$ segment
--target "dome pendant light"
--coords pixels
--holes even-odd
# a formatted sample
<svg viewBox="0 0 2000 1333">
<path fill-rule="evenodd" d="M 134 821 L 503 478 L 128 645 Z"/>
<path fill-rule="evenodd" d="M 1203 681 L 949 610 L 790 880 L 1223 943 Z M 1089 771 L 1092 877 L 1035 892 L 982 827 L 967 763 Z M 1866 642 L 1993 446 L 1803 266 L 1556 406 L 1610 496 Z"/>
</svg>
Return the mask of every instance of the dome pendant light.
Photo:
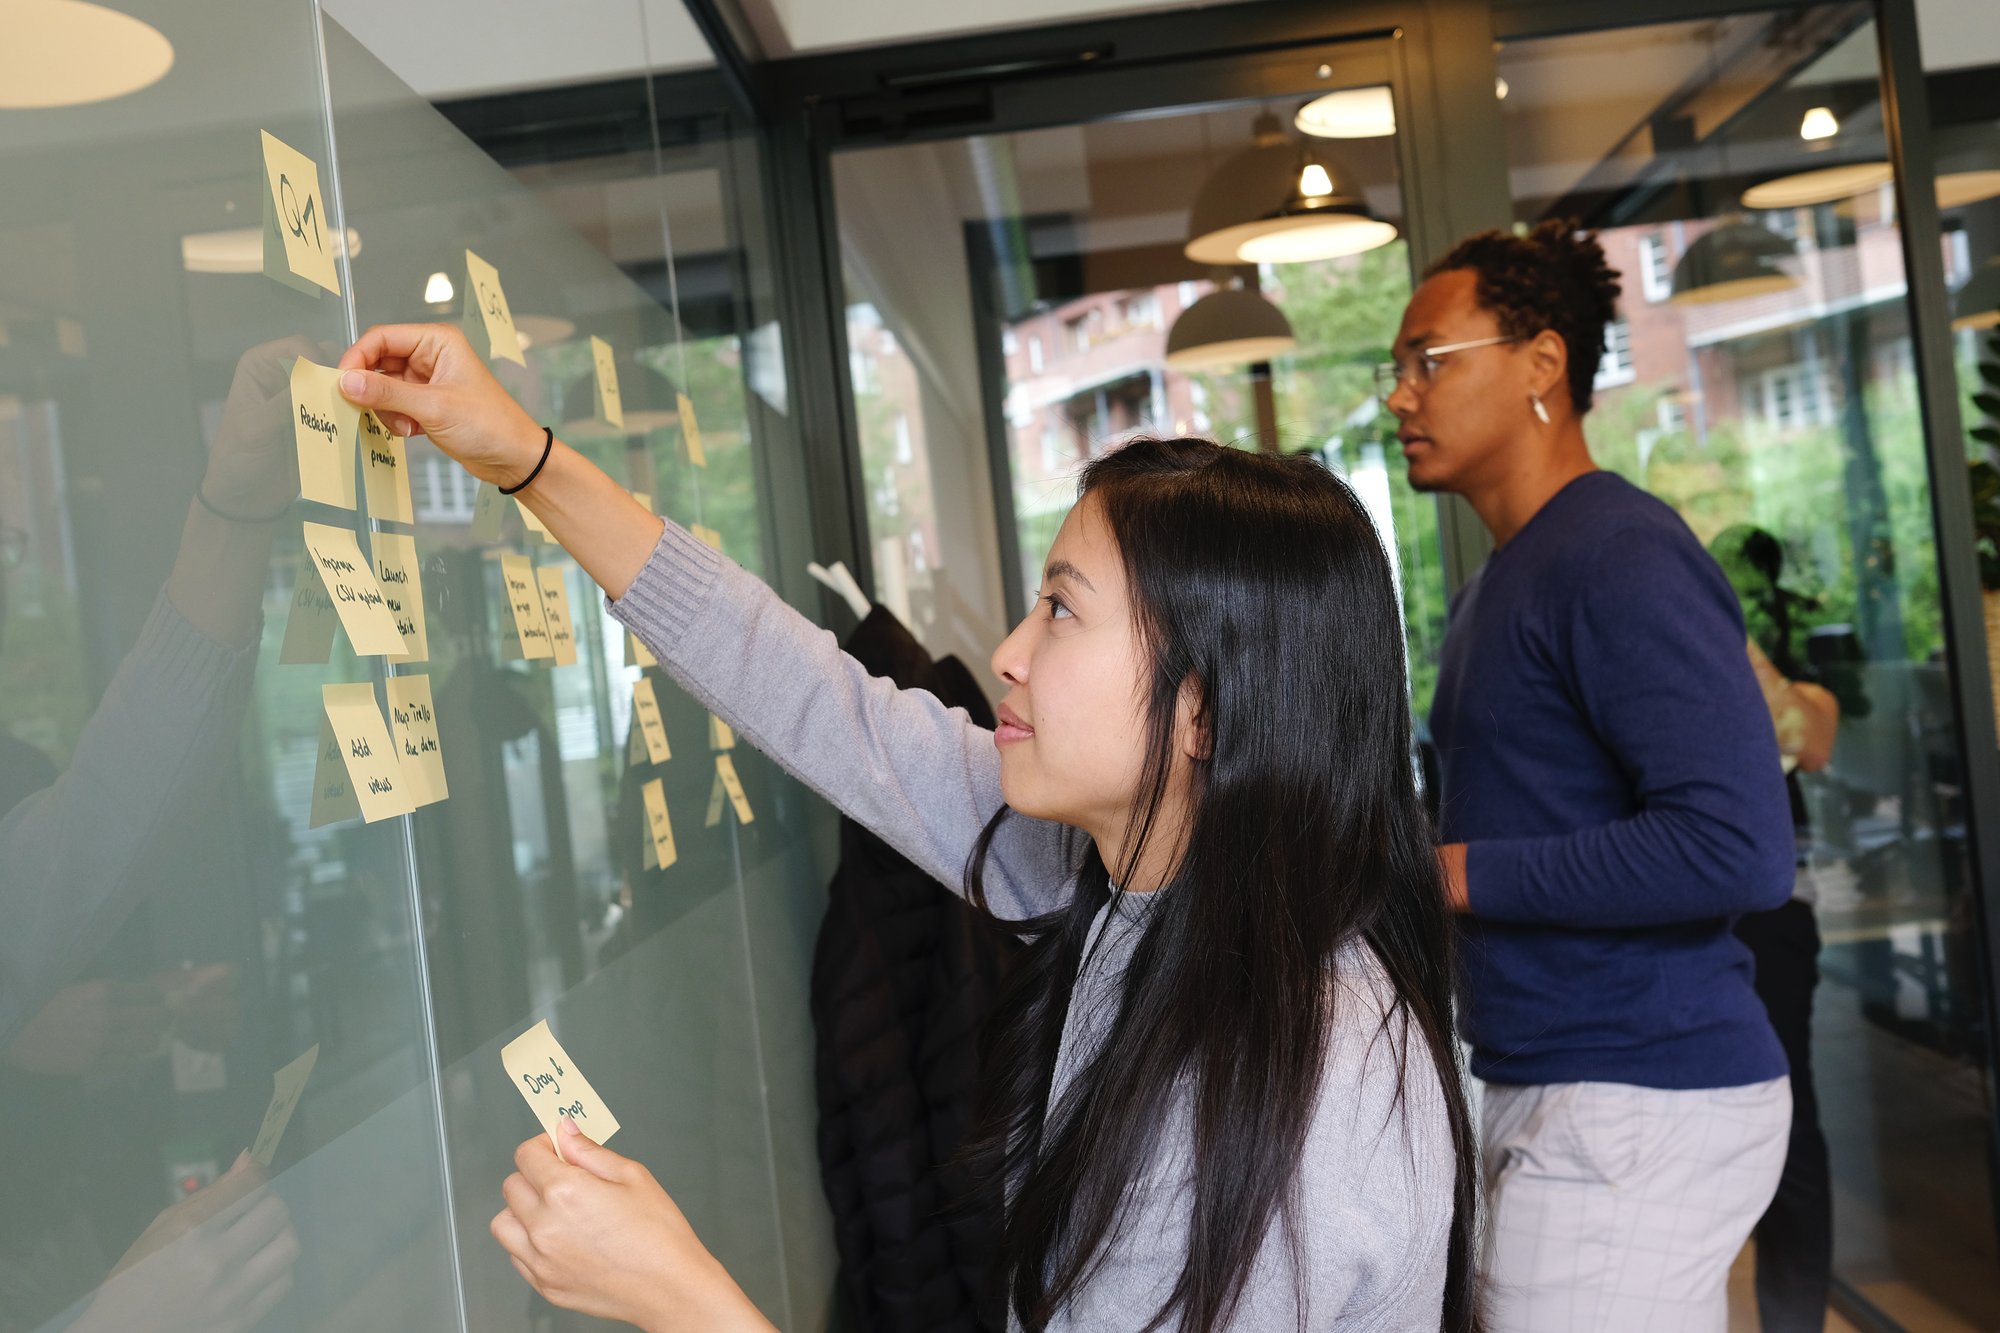
<svg viewBox="0 0 2000 1333">
<path fill-rule="evenodd" d="M 1240 287 L 1226 287 L 1207 294 L 1181 313 L 1169 331 L 1165 351 L 1165 363 L 1175 371 L 1214 370 L 1268 360 L 1292 350 L 1297 345 L 1294 332 L 1283 312 L 1260 293 Z"/>
<path fill-rule="evenodd" d="M 1778 266 L 1778 261 L 1796 256 L 1792 243 L 1762 226 L 1738 220 L 1702 234 L 1687 249 L 1673 267 L 1671 301 L 1680 305 L 1705 304 L 1785 291 L 1802 285 L 1800 277 Z"/>
<path fill-rule="evenodd" d="M 1387 243 L 1399 234 L 1393 224 L 1375 218 L 1358 192 L 1343 188 L 1334 169 L 1325 159 L 1306 153 L 1287 139 L 1276 117 L 1263 112 L 1254 123 L 1252 146 L 1223 162 L 1202 184 L 1191 210 L 1186 256 L 1195 262 L 1212 265 L 1305 262 L 1359 253 Z"/>
</svg>

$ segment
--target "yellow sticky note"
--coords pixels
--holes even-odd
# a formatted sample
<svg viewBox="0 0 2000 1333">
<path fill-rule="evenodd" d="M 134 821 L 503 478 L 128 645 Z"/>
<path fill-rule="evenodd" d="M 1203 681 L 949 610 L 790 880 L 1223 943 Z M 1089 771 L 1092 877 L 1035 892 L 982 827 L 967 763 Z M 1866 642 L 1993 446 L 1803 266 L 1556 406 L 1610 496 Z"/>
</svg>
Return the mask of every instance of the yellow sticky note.
<svg viewBox="0 0 2000 1333">
<path fill-rule="evenodd" d="M 413 806 L 422 807 L 448 798 L 448 786 L 442 758 L 439 729 L 428 674 L 392 676 L 386 683 L 392 738 Z"/>
<path fill-rule="evenodd" d="M 637 636 L 628 631 L 627 638 L 627 649 L 625 665 L 645 668 L 657 666 L 657 659 Z"/>
<path fill-rule="evenodd" d="M 357 818 L 362 813 L 345 763 L 342 744 L 336 736 L 328 719 L 322 711 L 309 816 L 309 827 L 316 828 Z"/>
<path fill-rule="evenodd" d="M 716 530 L 699 524 L 690 525 L 689 531 L 696 539 L 719 554 L 723 553 L 722 535 Z"/>
<path fill-rule="evenodd" d="M 411 812 L 415 805 L 370 683 L 329 684 L 322 687 L 325 714 L 337 741 L 364 823 Z"/>
<path fill-rule="evenodd" d="M 716 755 L 717 782 L 726 794 L 740 822 L 747 825 L 754 822 L 754 816 L 731 755 L 725 752 Z M 711 807 L 716 803 L 712 790 Z"/>
<path fill-rule="evenodd" d="M 467 277 L 465 300 L 467 311 L 468 334 L 476 345 L 485 345 L 488 357 L 508 360 L 525 367 L 525 358 L 497 269 L 468 249 L 466 253 Z M 477 335 L 483 331 L 483 339 Z"/>
<path fill-rule="evenodd" d="M 710 743 L 713 750 L 721 751 L 734 750 L 736 743 L 736 739 L 732 728 L 717 716 L 711 713 L 710 726 Z"/>
<path fill-rule="evenodd" d="M 300 357 L 295 361 L 290 374 L 290 394 L 302 495 L 305 499 L 350 510 L 355 508 L 354 453 L 361 411 L 338 392 L 338 372 Z"/>
<path fill-rule="evenodd" d="M 641 730 L 650 760 L 655 764 L 664 763 L 672 758 L 652 678 L 642 676 L 633 686 L 635 725 Z"/>
<path fill-rule="evenodd" d="M 642 793 L 648 824 L 648 848 L 653 854 L 653 865 L 663 869 L 670 867 L 677 861 L 677 852 L 664 793 L 663 779 L 655 778 L 643 784 Z"/>
<path fill-rule="evenodd" d="M 501 494 L 497 486 L 492 483 L 481 481 L 475 491 L 474 514 L 471 526 L 471 535 L 475 541 L 490 542 L 498 540 L 501 532 L 501 526 L 508 498 Z"/>
<path fill-rule="evenodd" d="M 428 661 L 428 640 L 419 561 L 414 538 L 410 535 L 377 531 L 371 536 L 377 580 L 405 647 L 402 652 L 388 654 L 388 661 L 398 664 Z"/>
<path fill-rule="evenodd" d="M 501 1051 L 502 1065 L 554 1143 L 560 1158 L 562 1141 L 559 1120 L 570 1118 L 578 1129 L 600 1145 L 609 1141 L 618 1131 L 620 1125 L 543 1021 L 507 1044 Z"/>
<path fill-rule="evenodd" d="M 649 513 L 655 513 L 652 494 L 635 492 L 631 493 L 636 502 Z"/>
<path fill-rule="evenodd" d="M 601 338 L 593 336 L 590 340 L 595 372 L 595 412 L 598 418 L 619 429 L 623 429 L 624 421 L 613 350 L 610 344 Z"/>
<path fill-rule="evenodd" d="M 538 536 L 545 542 L 553 543 L 555 539 L 546 526 L 523 501 L 516 497 L 515 503 L 524 524 L 528 531 Z"/>
<path fill-rule="evenodd" d="M 263 245 L 265 272 L 309 292 L 314 286 L 340 294 L 331 222 L 321 193 L 316 163 L 266 131 L 260 131 L 267 181 Z M 282 268 L 277 262 L 279 250 L 283 256 Z"/>
<path fill-rule="evenodd" d="M 316 1063 L 320 1045 L 316 1044 L 275 1073 L 273 1096 L 251 1150 L 251 1157 L 267 1170 L 272 1164 L 282 1136 L 302 1096 L 307 1081 Z"/>
<path fill-rule="evenodd" d="M 535 570 L 555 664 L 559 666 L 575 665 L 578 660 L 571 609 L 564 569 L 560 566 L 546 566 Z"/>
<path fill-rule="evenodd" d="M 389 431 L 373 412 L 363 411 L 359 420 L 363 473 L 369 514 L 372 518 L 406 524 L 414 524 L 405 439 Z"/>
<path fill-rule="evenodd" d="M 689 458 L 692 464 L 699 467 L 705 467 L 707 462 L 694 407 L 687 394 L 680 392 L 677 396 L 678 413 Z"/>
<path fill-rule="evenodd" d="M 302 526 L 308 558 L 318 571 L 328 595 L 357 655 L 403 654 L 407 646 L 368 560 L 362 555 L 352 531 L 306 521 Z"/>
<path fill-rule="evenodd" d="M 550 635 L 542 607 L 540 588 L 528 556 L 509 552 L 500 557 L 503 581 L 511 612 L 511 621 L 523 657 L 530 659 L 547 659 L 553 656 Z"/>
<path fill-rule="evenodd" d="M 628 729 L 627 767 L 635 766 L 647 760 L 648 752 L 644 739 L 643 730 L 635 714 Z"/>
<path fill-rule="evenodd" d="M 339 622 L 324 584 L 309 553 L 298 569 L 279 659 L 281 664 L 325 664 L 329 659 L 332 641 Z"/>
</svg>

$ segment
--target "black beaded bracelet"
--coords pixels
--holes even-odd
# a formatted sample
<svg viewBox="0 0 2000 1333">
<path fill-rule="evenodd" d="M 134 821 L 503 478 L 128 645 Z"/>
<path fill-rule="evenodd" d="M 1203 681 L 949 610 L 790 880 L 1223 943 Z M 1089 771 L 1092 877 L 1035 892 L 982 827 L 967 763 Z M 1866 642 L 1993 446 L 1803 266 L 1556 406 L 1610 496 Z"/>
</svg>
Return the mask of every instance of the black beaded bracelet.
<svg viewBox="0 0 2000 1333">
<path fill-rule="evenodd" d="M 512 487 L 499 488 L 501 494 L 511 496 L 523 490 L 535 480 L 545 465 L 552 451 L 553 441 L 553 432 L 552 427 L 545 426 L 545 445 L 543 453 L 534 468 L 523 481 Z"/>
</svg>

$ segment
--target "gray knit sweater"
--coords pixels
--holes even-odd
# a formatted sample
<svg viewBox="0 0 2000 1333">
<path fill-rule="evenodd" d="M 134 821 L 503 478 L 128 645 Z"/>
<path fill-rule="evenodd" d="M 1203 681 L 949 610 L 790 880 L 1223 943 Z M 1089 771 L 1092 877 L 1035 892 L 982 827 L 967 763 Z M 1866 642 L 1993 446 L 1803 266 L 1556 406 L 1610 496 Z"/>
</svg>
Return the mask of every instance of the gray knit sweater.
<svg viewBox="0 0 2000 1333">
<path fill-rule="evenodd" d="M 752 744 L 954 891 L 961 891 L 968 850 L 1002 800 L 993 735 L 924 691 L 901 691 L 863 668 L 755 578 L 670 523 L 649 562 L 611 612 L 648 644 L 670 675 Z M 1454 1159 L 1442 1092 L 1413 1028 L 1402 1101 L 1395 1097 L 1405 1029 L 1381 1022 L 1394 993 L 1369 948 L 1352 944 L 1334 960 L 1338 996 L 1319 1099 L 1301 1164 L 1299 1270 L 1281 1228 L 1273 1227 L 1230 1326 L 1232 1330 L 1338 1329 L 1345 1333 L 1434 1333 L 1439 1328 L 1454 1180 Z M 1057 1327 L 1078 1330 L 1139 1329 L 1162 1306 L 1185 1258 L 1190 1185 L 1191 1117 L 1183 1104 L 1136 1188 L 1108 1258 Z M 1092 929 L 1102 935 L 1077 980 L 1055 1071 L 1055 1097 L 1097 1048 L 1115 1015 L 1124 968 L 1143 929 L 1142 899 L 1115 894 Z M 1051 912 L 1075 890 L 1075 867 L 1065 858 L 1061 825 L 1016 816 L 995 839 L 986 873 L 988 901 L 1004 920 Z"/>
</svg>

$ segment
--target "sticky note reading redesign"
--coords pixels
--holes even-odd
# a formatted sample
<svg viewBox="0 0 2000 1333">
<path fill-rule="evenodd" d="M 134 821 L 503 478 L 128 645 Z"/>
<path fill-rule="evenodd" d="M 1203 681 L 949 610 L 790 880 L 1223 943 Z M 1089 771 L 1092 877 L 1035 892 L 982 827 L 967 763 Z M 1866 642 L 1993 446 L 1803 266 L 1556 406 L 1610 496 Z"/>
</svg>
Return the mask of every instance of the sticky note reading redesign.
<svg viewBox="0 0 2000 1333">
<path fill-rule="evenodd" d="M 489 358 L 505 359 L 525 367 L 525 359 L 514 322 L 496 268 L 468 249 L 466 253 L 467 279 L 465 291 L 465 319 L 468 336 L 476 346 L 484 346 Z"/>
<path fill-rule="evenodd" d="M 376 704 L 373 686 L 366 682 L 323 685 L 322 690 L 326 718 L 339 745 L 340 757 L 346 768 L 352 793 L 365 823 L 409 812 L 414 808 L 409 789 L 381 713 Z"/>
<path fill-rule="evenodd" d="M 511 611 L 512 623 L 522 656 L 528 659 L 547 659 L 553 656 L 550 635 L 542 607 L 540 587 L 528 556 L 508 552 L 500 557 L 504 586 Z"/>
<path fill-rule="evenodd" d="M 265 131 L 260 131 L 267 182 L 263 210 L 263 266 L 266 274 L 289 286 L 316 295 L 315 288 L 341 293 L 330 232 L 331 225 L 321 193 L 315 161 Z"/>
<path fill-rule="evenodd" d="M 315 1065 L 320 1048 L 317 1043 L 274 1074 L 274 1093 L 251 1150 L 251 1158 L 267 1169 L 273 1164 L 278 1146 L 302 1096 L 307 1081 Z"/>
<path fill-rule="evenodd" d="M 678 393 L 677 398 L 677 408 L 683 435 L 690 461 L 695 466 L 706 467 L 707 463 L 699 426 L 691 399 L 684 393 Z"/>
<path fill-rule="evenodd" d="M 652 678 L 643 676 L 633 684 L 634 725 L 642 734 L 648 756 L 653 764 L 665 763 L 672 758 Z"/>
<path fill-rule="evenodd" d="M 307 557 L 317 570 L 334 609 L 358 655 L 403 654 L 407 646 L 368 560 L 362 555 L 352 531 L 306 521 L 303 528 Z"/>
<path fill-rule="evenodd" d="M 425 673 L 392 677 L 386 684 L 392 737 L 413 807 L 419 807 L 447 799 L 448 789 L 429 677 Z"/>
<path fill-rule="evenodd" d="M 389 431 L 373 412 L 363 411 L 359 421 L 364 480 L 369 514 L 373 518 L 407 524 L 414 523 L 405 440 Z"/>
<path fill-rule="evenodd" d="M 564 571 L 561 566 L 544 566 L 536 570 L 544 614 L 548 627 L 555 664 L 559 666 L 575 665 L 578 661 L 571 608 Z"/>
<path fill-rule="evenodd" d="M 404 652 L 387 655 L 388 662 L 400 665 L 428 661 L 428 642 L 419 561 L 414 538 L 409 535 L 377 531 L 372 537 L 374 561 L 378 582 L 405 646 Z"/>
<path fill-rule="evenodd" d="M 501 1052 L 502 1065 L 554 1143 L 559 1157 L 562 1153 L 561 1119 L 570 1118 L 578 1129 L 600 1145 L 609 1141 L 621 1126 L 550 1031 L 545 1019 L 506 1045 Z"/>
<path fill-rule="evenodd" d="M 645 861 L 644 868 L 669 868 L 677 862 L 677 854 L 662 779 L 656 778 L 643 784 L 642 793 L 648 824 L 648 839 L 645 850 L 651 855 Z"/>
<path fill-rule="evenodd" d="M 613 350 L 610 344 L 601 338 L 593 336 L 590 340 L 595 374 L 595 416 L 621 431 L 625 427 Z"/>
<path fill-rule="evenodd" d="M 294 362 L 289 379 L 293 421 L 302 495 L 307 500 L 350 510 L 356 507 L 354 478 L 355 450 L 361 411 L 338 392 L 338 372 L 300 357 Z"/>
</svg>

